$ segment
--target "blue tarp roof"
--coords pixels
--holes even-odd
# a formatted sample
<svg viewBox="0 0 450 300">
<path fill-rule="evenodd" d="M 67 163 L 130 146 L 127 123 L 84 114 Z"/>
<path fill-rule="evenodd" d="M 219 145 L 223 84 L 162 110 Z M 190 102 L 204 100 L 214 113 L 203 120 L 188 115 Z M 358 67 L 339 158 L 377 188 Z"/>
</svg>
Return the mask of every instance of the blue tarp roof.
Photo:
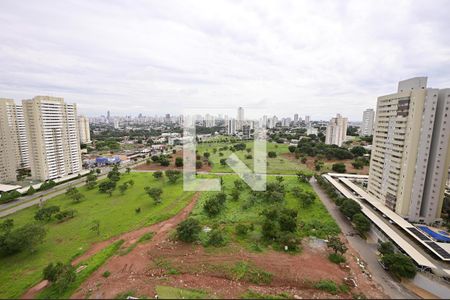
<svg viewBox="0 0 450 300">
<path fill-rule="evenodd" d="M 429 235 L 437 241 L 440 242 L 450 242 L 450 238 L 444 235 L 440 234 L 436 232 L 435 232 L 426 226 L 418 226 L 420 229 Z"/>
</svg>

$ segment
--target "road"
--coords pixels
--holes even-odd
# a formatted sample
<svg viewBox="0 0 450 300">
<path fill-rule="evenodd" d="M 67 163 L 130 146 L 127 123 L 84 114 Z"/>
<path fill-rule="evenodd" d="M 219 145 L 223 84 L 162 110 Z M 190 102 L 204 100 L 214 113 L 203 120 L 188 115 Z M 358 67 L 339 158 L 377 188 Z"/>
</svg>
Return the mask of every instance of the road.
<svg viewBox="0 0 450 300">
<path fill-rule="evenodd" d="M 37 205 L 50 199 L 58 195 L 65 193 L 67 188 L 70 186 L 73 187 L 79 187 L 85 185 L 85 177 L 81 177 L 83 178 L 76 179 L 60 184 L 49 190 L 38 192 L 30 196 L 22 196 L 17 200 L 7 203 L 0 205 L 0 218 L 7 216 L 21 210 L 32 206 Z M 99 180 L 106 178 L 107 174 L 111 169 L 110 167 L 101 168 L 102 172 L 98 177 L 98 181 Z M 144 162 L 146 160 L 142 160 L 135 163 L 122 166 L 118 169 L 122 170 L 128 167 L 132 168 Z"/>
<path fill-rule="evenodd" d="M 348 234 L 354 231 L 350 223 L 339 210 L 339 209 L 329 197 L 320 187 L 314 177 L 311 181 L 311 185 L 324 204 L 327 209 L 339 226 L 343 234 L 345 234 L 350 246 L 359 253 L 360 257 L 367 263 L 367 268 L 376 282 L 381 285 L 385 293 L 392 298 L 399 299 L 418 299 L 417 296 L 409 291 L 400 284 L 392 279 L 388 273 L 382 268 L 378 262 L 378 256 L 376 255 L 377 249 L 376 243 L 371 243 L 357 236 L 349 236 Z"/>
</svg>

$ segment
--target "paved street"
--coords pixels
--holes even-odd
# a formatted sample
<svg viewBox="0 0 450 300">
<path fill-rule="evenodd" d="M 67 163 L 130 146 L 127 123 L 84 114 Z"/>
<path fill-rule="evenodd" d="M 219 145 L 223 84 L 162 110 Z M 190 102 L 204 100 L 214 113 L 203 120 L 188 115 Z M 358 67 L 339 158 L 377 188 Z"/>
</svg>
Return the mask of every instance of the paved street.
<svg viewBox="0 0 450 300">
<path fill-rule="evenodd" d="M 400 284 L 393 280 L 389 274 L 381 267 L 377 260 L 378 258 L 376 254 L 377 248 L 376 242 L 370 243 L 357 236 L 347 236 L 346 237 L 353 249 L 357 251 L 361 258 L 367 263 L 367 267 L 372 276 L 373 279 L 382 286 L 386 294 L 393 298 L 400 299 L 417 299 L 417 296 L 410 292 Z M 342 214 L 339 209 L 320 187 L 313 177 L 311 184 L 315 191 L 322 201 L 329 212 L 333 217 L 341 229 L 344 234 L 347 234 L 354 231 L 350 223 Z"/>
</svg>

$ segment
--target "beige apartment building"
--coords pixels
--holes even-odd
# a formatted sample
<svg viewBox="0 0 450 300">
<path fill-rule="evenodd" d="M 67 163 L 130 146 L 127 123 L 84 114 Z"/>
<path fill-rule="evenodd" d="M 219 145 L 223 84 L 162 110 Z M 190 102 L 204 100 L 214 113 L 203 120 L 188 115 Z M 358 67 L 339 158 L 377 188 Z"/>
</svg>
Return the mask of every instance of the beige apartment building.
<svg viewBox="0 0 450 300">
<path fill-rule="evenodd" d="M 21 106 L 15 104 L 14 100 L 1 98 L 0 101 L 0 182 L 11 182 L 16 181 L 18 174 L 16 170 L 29 167 L 29 157 L 23 113 Z"/>
<path fill-rule="evenodd" d="M 30 155 L 30 166 L 33 179 L 44 180 L 53 179 L 79 173 L 82 169 L 80 146 L 76 104 L 65 104 L 63 98 L 59 98 L 46 96 L 37 96 L 30 100 L 23 100 L 23 111 L 27 133 L 27 137 Z"/>
<path fill-rule="evenodd" d="M 450 131 L 447 112 L 450 106 L 449 90 L 442 90 L 427 88 L 427 77 L 418 77 L 399 82 L 397 93 L 378 97 L 377 108 L 369 176 L 368 191 L 397 213 L 412 222 L 432 223 L 439 220 L 442 204 L 450 153 L 449 151 Z"/>
<path fill-rule="evenodd" d="M 338 113 L 336 117 L 331 119 L 327 127 L 326 132 L 325 144 L 332 144 L 340 146 L 343 144 L 347 136 L 347 132 L 348 120 L 347 118 L 344 118 L 339 114 Z"/>
<path fill-rule="evenodd" d="M 91 142 L 90 133 L 90 129 L 89 120 L 87 117 L 83 116 L 79 116 L 78 119 L 79 134 L 80 138 L 80 142 L 84 144 L 90 144 Z"/>
</svg>

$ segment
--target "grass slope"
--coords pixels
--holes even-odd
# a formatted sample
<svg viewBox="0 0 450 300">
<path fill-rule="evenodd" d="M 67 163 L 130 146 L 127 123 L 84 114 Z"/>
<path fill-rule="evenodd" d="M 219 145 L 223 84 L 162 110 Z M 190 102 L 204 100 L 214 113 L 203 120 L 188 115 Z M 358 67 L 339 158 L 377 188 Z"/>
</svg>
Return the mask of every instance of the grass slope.
<svg viewBox="0 0 450 300">
<path fill-rule="evenodd" d="M 57 205 L 64 209 L 76 209 L 78 213 L 74 218 L 63 223 L 52 221 L 45 226 L 48 231 L 45 242 L 37 248 L 35 254 L 25 251 L 16 255 L 0 258 L 0 298 L 17 298 L 30 287 L 39 282 L 42 277 L 42 270 L 48 263 L 59 261 L 66 262 L 83 253 L 89 248 L 92 243 L 104 240 L 122 233 L 131 231 L 138 228 L 149 225 L 168 218 L 180 211 L 189 201 L 193 194 L 183 192 L 181 179 L 178 184 L 166 184 L 165 180 L 156 181 L 150 173 L 131 173 L 127 175 L 123 175 L 119 183 L 132 179 L 136 183 L 121 196 L 117 189 L 110 198 L 107 194 L 98 193 L 98 189 L 88 190 L 81 188 L 81 192 L 85 195 L 85 199 L 80 203 L 76 204 L 63 195 L 58 196 L 46 202 L 46 206 Z M 16 227 L 34 221 L 34 215 L 38 208 L 30 207 L 7 217 L 13 219 Z M 163 187 L 163 202 L 159 205 L 155 205 L 144 190 L 145 186 Z M 93 220 L 100 220 L 100 236 L 90 230 Z M 141 207 L 141 211 L 138 215 L 134 209 Z"/>
</svg>

